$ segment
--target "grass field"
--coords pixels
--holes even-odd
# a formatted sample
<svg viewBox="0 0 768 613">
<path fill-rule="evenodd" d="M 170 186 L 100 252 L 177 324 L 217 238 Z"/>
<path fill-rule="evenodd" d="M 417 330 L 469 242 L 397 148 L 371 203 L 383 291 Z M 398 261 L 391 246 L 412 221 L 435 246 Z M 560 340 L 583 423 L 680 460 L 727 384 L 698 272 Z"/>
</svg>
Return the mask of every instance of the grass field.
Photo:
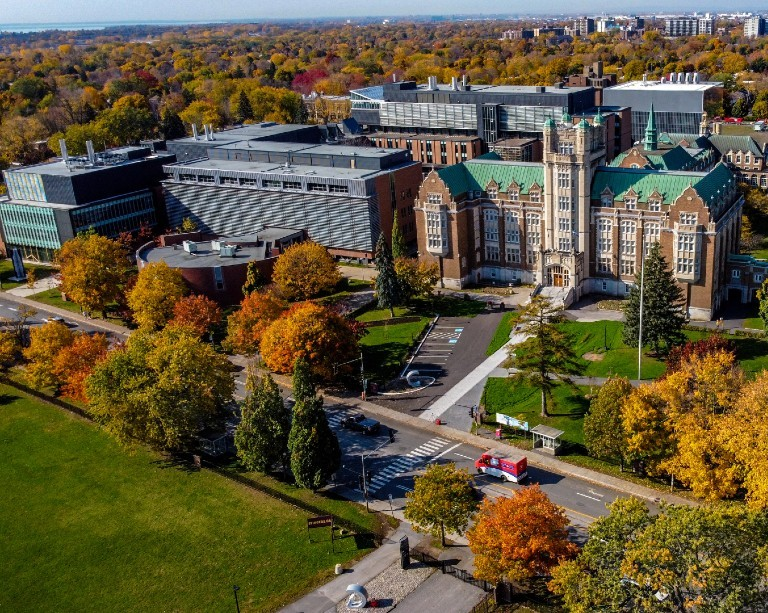
<svg viewBox="0 0 768 613">
<path fill-rule="evenodd" d="M 21 286 L 25 286 L 27 282 L 16 282 L 8 280 L 15 275 L 13 263 L 11 259 L 4 259 L 0 261 L 0 284 L 4 290 L 11 289 Z M 33 270 L 37 280 L 43 279 L 56 272 L 52 267 L 26 263 L 25 261 L 24 266 L 27 271 Z"/>
<path fill-rule="evenodd" d="M 502 318 L 486 351 L 486 355 L 490 356 L 498 350 L 509 341 L 509 337 L 516 320 L 519 316 L 519 312 L 506 312 Z"/>
<path fill-rule="evenodd" d="M 90 423 L 77 420 L 47 405 L 24 397 L 4 386 L 0 390 L 0 434 L 4 455 L 0 468 L 3 495 L 0 501 L 0 534 L 4 535 L 0 555 L 3 583 L 0 593 L 0 611 L 234 611 L 232 584 L 240 585 L 240 603 L 243 611 L 271 611 L 292 600 L 333 573 L 333 564 L 350 560 L 362 553 L 352 536 L 337 542 L 335 554 L 319 529 L 308 543 L 305 512 L 228 481 L 210 471 L 188 472 L 142 450 L 129 454 Z M 354 519 L 361 525 L 373 524 L 373 518 L 360 509 Z"/>
<path fill-rule="evenodd" d="M 540 391 L 525 385 L 516 385 L 508 378 L 488 378 L 484 392 L 483 401 L 489 420 L 494 421 L 496 412 L 527 421 L 531 429 L 539 424 L 550 426 L 564 431 L 563 440 L 577 446 L 583 445 L 583 417 L 589 406 L 589 401 L 586 397 L 590 392 L 590 388 L 584 386 L 575 388 L 560 384 L 554 390 L 554 406 L 549 407 L 550 418 L 540 418 L 541 403 Z"/>
<path fill-rule="evenodd" d="M 386 381 L 398 375 L 404 360 L 415 341 L 426 327 L 431 319 L 427 317 L 421 317 L 418 322 L 388 324 L 369 328 L 367 333 L 360 342 L 363 352 L 366 373 L 373 379 L 379 381 Z"/>
<path fill-rule="evenodd" d="M 60 308 L 77 314 L 81 314 L 81 308 L 75 303 L 71 301 L 64 301 L 61 297 L 61 292 L 56 287 L 30 296 L 31 299 L 46 305 Z M 108 311 L 105 320 L 120 325 L 125 325 L 123 319 Z M 92 314 L 94 316 L 101 316 L 102 314 L 97 312 Z"/>
<path fill-rule="evenodd" d="M 765 325 L 763 321 L 760 317 L 753 317 L 744 319 L 744 327 L 752 329 L 763 330 L 765 329 Z"/>
</svg>

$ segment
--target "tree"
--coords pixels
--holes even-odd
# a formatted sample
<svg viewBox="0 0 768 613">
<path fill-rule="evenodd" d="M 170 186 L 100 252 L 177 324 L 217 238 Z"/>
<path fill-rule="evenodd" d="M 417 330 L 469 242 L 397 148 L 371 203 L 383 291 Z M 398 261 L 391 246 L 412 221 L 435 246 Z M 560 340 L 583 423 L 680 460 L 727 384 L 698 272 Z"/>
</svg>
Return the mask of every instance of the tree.
<svg viewBox="0 0 768 613">
<path fill-rule="evenodd" d="M 10 331 L 2 331 L 0 334 L 0 369 L 4 369 L 15 362 L 20 352 L 21 347 L 17 335 Z"/>
<path fill-rule="evenodd" d="M 435 537 L 440 537 L 442 545 L 445 546 L 445 530 L 462 535 L 466 530 L 472 516 L 477 509 L 472 478 L 465 469 L 457 469 L 453 463 L 442 465 L 431 463 L 424 474 L 414 478 L 414 490 L 406 493 L 405 518 L 411 523 L 416 531 L 428 533 Z"/>
<path fill-rule="evenodd" d="M 628 458 L 633 461 L 634 468 L 643 472 L 647 471 L 653 474 L 658 474 L 660 465 L 673 451 L 673 442 L 666 422 L 667 416 L 663 399 L 657 390 L 656 383 L 648 385 L 643 385 L 633 390 L 624 403 L 622 411 L 622 418 L 627 439 Z"/>
<path fill-rule="evenodd" d="M 385 308 L 390 311 L 390 316 L 394 317 L 394 306 L 399 302 L 399 291 L 397 277 L 395 273 L 394 262 L 391 252 L 382 232 L 379 236 L 376 248 L 375 257 L 375 266 L 378 273 L 375 282 L 375 286 L 378 298 L 378 307 L 383 309 Z"/>
<path fill-rule="evenodd" d="M 54 370 L 54 359 L 59 351 L 73 343 L 74 337 L 70 329 L 64 324 L 60 322 L 50 322 L 30 330 L 30 344 L 23 352 L 24 358 L 29 361 L 25 370 L 25 378 L 31 387 L 38 389 L 57 385 L 59 381 Z"/>
<path fill-rule="evenodd" d="M 249 293 L 242 301 L 239 309 L 229 316 L 227 323 L 227 336 L 223 344 L 227 350 L 237 354 L 254 355 L 259 351 L 260 343 L 265 330 L 285 312 L 289 306 L 270 291 Z"/>
<path fill-rule="evenodd" d="M 760 510 L 768 508 L 768 434 L 768 396 L 765 391 L 768 387 L 768 371 L 763 370 L 754 380 L 748 383 L 742 388 L 734 411 L 728 416 L 723 430 L 727 433 L 726 445 L 742 469 L 743 485 L 746 490 L 746 499 L 749 506 Z"/>
<path fill-rule="evenodd" d="M 306 300 L 333 289 L 342 280 L 337 266 L 325 247 L 313 242 L 309 241 L 290 246 L 278 257 L 273 270 L 272 279 L 281 294 L 288 300 Z"/>
<path fill-rule="evenodd" d="M 247 95 L 245 91 L 241 90 L 239 94 L 235 116 L 236 121 L 239 123 L 244 123 L 248 121 L 252 121 L 254 117 L 254 112 Z"/>
<path fill-rule="evenodd" d="M 173 451 L 191 450 L 197 447 L 199 433 L 207 427 L 223 428 L 224 408 L 231 400 L 234 389 L 231 366 L 227 359 L 186 329 L 177 327 L 168 327 L 159 332 L 141 330 L 131 335 L 124 347 L 113 349 L 86 380 L 86 394 L 89 399 L 89 409 L 98 422 L 122 444 L 141 442 L 158 449 Z"/>
<path fill-rule="evenodd" d="M 428 298 L 432 293 L 439 279 L 439 266 L 435 263 L 430 263 L 409 258 L 397 258 L 394 263 L 399 293 L 402 300 L 409 301 L 415 298 Z"/>
<path fill-rule="evenodd" d="M 85 233 L 67 241 L 56 253 L 55 262 L 60 268 L 61 279 L 60 288 L 62 293 L 88 313 L 98 311 L 104 313 L 106 305 L 116 300 L 120 293 L 122 284 L 131 267 L 124 247 L 118 242 L 93 233 Z"/>
<path fill-rule="evenodd" d="M 569 375 L 580 373 L 580 366 L 570 346 L 570 339 L 551 321 L 559 314 L 559 309 L 555 308 L 547 298 L 537 295 L 532 298 L 530 302 L 521 312 L 518 320 L 521 333 L 527 336 L 526 340 L 510 349 L 510 360 L 517 372 L 512 376 L 513 380 L 519 383 L 525 382 L 539 389 L 541 393 L 541 417 L 548 416 L 547 404 L 552 398 L 552 392 L 556 385 L 557 380 L 567 384 L 572 384 Z"/>
<path fill-rule="evenodd" d="M 341 450 L 335 433 L 330 429 L 323 407 L 323 398 L 315 395 L 309 397 L 300 391 L 293 409 L 293 420 L 288 441 L 291 469 L 297 485 L 315 491 L 327 483 L 328 479 L 339 469 L 341 460 Z M 298 360 L 294 372 L 294 389 L 300 390 L 305 389 L 298 379 L 308 380 L 308 364 Z"/>
<path fill-rule="evenodd" d="M 92 335 L 87 333 L 76 333 L 71 343 L 61 348 L 55 355 L 53 359 L 53 372 L 60 385 L 60 391 L 61 395 L 83 403 L 88 401 L 85 390 L 85 383 L 97 364 L 106 359 L 109 342 L 105 334 L 97 333 Z"/>
<path fill-rule="evenodd" d="M 242 418 L 235 435 L 235 442 L 238 452 L 238 456 L 247 469 L 267 473 L 278 461 L 285 463 L 288 447 L 288 439 L 291 428 L 291 412 L 285 405 L 277 385 L 269 373 L 258 379 L 255 371 L 250 369 L 246 379 L 246 397 L 241 406 Z"/>
<path fill-rule="evenodd" d="M 178 114 L 169 108 L 165 108 L 162 112 L 160 121 L 159 130 L 163 138 L 167 140 L 182 138 L 186 136 L 186 129 L 181 119 Z"/>
<path fill-rule="evenodd" d="M 475 519 L 475 524 L 467 534 L 471 551 L 475 554 L 475 577 L 494 583 L 502 580 L 515 581 L 525 580 L 537 575 L 547 575 L 559 562 L 573 558 L 578 550 L 576 545 L 568 541 L 567 527 L 570 522 L 562 509 L 551 502 L 537 485 L 516 490 L 512 497 L 500 497 L 494 500 L 485 498 Z"/>
<path fill-rule="evenodd" d="M 639 610 L 640 587 L 626 580 L 621 570 L 626 546 L 653 520 L 645 504 L 636 498 L 618 498 L 608 505 L 609 515 L 598 519 L 588 527 L 589 538 L 576 559 L 563 561 L 553 569 L 549 589 L 562 597 L 566 610 L 572 613 L 591 613 L 598 610 L 611 611 L 628 611 Z"/>
<path fill-rule="evenodd" d="M 162 328 L 173 317 L 175 304 L 185 295 L 188 290 L 180 269 L 172 269 L 164 262 L 154 262 L 145 265 L 139 272 L 136 282 L 127 297 L 128 306 L 132 310 L 134 319 L 140 327 L 150 329 Z"/>
<path fill-rule="evenodd" d="M 288 312 L 271 324 L 262 337 L 260 345 L 261 354 L 268 368 L 273 371 L 283 373 L 290 373 L 297 359 L 304 358 L 310 365 L 312 372 L 321 379 L 330 380 L 336 376 L 335 366 L 349 360 L 358 353 L 358 343 L 355 333 L 347 320 L 332 310 L 313 303 L 308 302 L 295 305 Z"/>
<path fill-rule="evenodd" d="M 205 335 L 221 322 L 222 310 L 215 301 L 203 295 L 191 295 L 180 297 L 173 307 L 173 317 L 168 325 L 185 326 L 193 331 L 199 336 Z"/>
<path fill-rule="evenodd" d="M 757 297 L 759 301 L 759 314 L 767 330 L 768 328 L 768 278 L 763 281 L 761 287 L 757 291 Z"/>
<path fill-rule="evenodd" d="M 243 295 L 247 296 L 252 293 L 263 289 L 267 282 L 267 280 L 258 268 L 257 262 L 253 261 L 248 263 L 246 271 L 246 281 L 242 288 Z"/>
<path fill-rule="evenodd" d="M 629 380 L 622 377 L 613 377 L 603 384 L 595 397 L 591 400 L 589 411 L 585 417 L 583 427 L 585 445 L 590 455 L 594 457 L 618 460 L 622 471 L 627 454 L 627 437 L 624 430 L 622 415 L 623 402 L 633 389 Z"/>
<path fill-rule="evenodd" d="M 392 257 L 396 260 L 399 258 L 404 258 L 408 256 L 408 252 L 407 245 L 397 220 L 397 217 L 394 218 L 392 230 L 392 250 L 391 248 Z"/>
<path fill-rule="evenodd" d="M 642 272 L 638 272 L 627 302 L 624 308 L 625 322 L 623 333 L 623 340 L 628 346 L 637 347 L 639 338 L 640 310 L 640 290 L 643 285 L 643 306 L 642 346 L 650 345 L 654 353 L 659 353 L 663 345 L 667 351 L 675 345 L 680 344 L 686 340 L 681 330 L 687 320 L 684 307 L 685 303 L 682 291 L 661 252 L 660 244 L 656 241 L 646 256 L 644 268 L 645 280 L 643 284 Z"/>
<path fill-rule="evenodd" d="M 310 365 L 305 358 L 298 358 L 294 365 L 294 371 L 292 377 L 292 385 L 294 400 L 299 401 L 303 401 L 310 400 L 317 395 L 317 390 L 313 378 Z"/>
<path fill-rule="evenodd" d="M 689 341 L 682 345 L 673 347 L 669 353 L 666 360 L 666 369 L 665 374 L 669 374 L 680 370 L 695 357 L 700 358 L 724 351 L 735 355 L 735 344 L 720 333 L 713 333 L 704 338 L 694 341 Z"/>
</svg>

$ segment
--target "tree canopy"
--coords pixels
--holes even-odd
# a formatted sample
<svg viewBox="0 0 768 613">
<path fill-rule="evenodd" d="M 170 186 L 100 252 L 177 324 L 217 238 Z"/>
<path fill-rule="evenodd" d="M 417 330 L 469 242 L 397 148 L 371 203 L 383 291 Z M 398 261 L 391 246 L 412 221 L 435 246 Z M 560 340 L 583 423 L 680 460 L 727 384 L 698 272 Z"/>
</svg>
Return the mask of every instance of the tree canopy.
<svg viewBox="0 0 768 613">
<path fill-rule="evenodd" d="M 238 310 L 227 318 L 227 336 L 224 344 L 227 350 L 240 354 L 255 355 L 259 350 L 261 340 L 266 329 L 284 313 L 288 307 L 287 303 L 268 291 L 255 291 L 246 295 L 242 301 Z"/>
<path fill-rule="evenodd" d="M 133 318 L 140 327 L 152 330 L 160 328 L 166 325 L 174 315 L 174 309 L 177 303 L 188 291 L 186 284 L 179 269 L 170 268 L 165 262 L 153 262 L 145 265 L 139 272 L 136 282 L 127 297 L 128 306 L 133 313 Z"/>
<path fill-rule="evenodd" d="M 394 315 L 394 307 L 398 304 L 400 297 L 398 284 L 394 266 L 394 261 L 389 247 L 382 232 L 377 242 L 375 256 L 375 264 L 378 274 L 375 280 L 375 284 L 378 300 L 378 307 L 384 309 L 388 309 L 392 318 Z"/>
<path fill-rule="evenodd" d="M 273 270 L 272 279 L 281 295 L 290 300 L 306 300 L 332 290 L 341 281 L 341 275 L 335 262 L 325 247 L 313 242 L 309 241 L 295 244 L 289 247 L 278 257 Z"/>
</svg>

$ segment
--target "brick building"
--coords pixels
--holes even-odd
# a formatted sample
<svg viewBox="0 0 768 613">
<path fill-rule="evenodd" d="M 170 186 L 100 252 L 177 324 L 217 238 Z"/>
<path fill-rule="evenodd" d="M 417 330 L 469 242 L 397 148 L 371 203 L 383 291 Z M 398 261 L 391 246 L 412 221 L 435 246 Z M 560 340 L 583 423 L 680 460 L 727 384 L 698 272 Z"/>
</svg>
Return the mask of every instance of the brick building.
<svg viewBox="0 0 768 613">
<path fill-rule="evenodd" d="M 539 286 L 557 301 L 567 304 L 585 294 L 596 293 L 625 296 L 634 282 L 648 245 L 658 241 L 684 292 L 688 314 L 692 319 L 710 319 L 728 296 L 728 255 L 738 253 L 742 200 L 733 175 L 723 163 L 705 172 L 652 167 L 607 167 L 603 118 L 598 116 L 592 126 L 584 119 L 575 126 L 567 115 L 558 126 L 553 120 L 545 125 L 543 163 L 508 163 L 488 156 L 429 173 L 419 191 L 416 212 L 421 258 L 439 264 L 443 284 L 452 288 L 489 280 L 504 283 L 519 279 Z M 646 137 L 647 155 L 654 158 L 658 142 L 651 111 Z M 673 157 L 683 159 L 677 151 Z"/>
</svg>

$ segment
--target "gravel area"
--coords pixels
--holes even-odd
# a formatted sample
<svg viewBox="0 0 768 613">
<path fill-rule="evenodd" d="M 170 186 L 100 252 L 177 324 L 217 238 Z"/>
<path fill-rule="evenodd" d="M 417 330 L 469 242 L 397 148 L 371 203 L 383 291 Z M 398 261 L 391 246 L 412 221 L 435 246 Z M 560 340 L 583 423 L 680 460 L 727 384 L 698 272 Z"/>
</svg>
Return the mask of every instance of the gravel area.
<svg viewBox="0 0 768 613">
<path fill-rule="evenodd" d="M 391 611 L 401 601 L 431 575 L 437 569 L 412 560 L 410 566 L 407 570 L 401 569 L 399 561 L 390 566 L 364 586 L 368 592 L 369 600 L 378 600 L 377 610 L 384 611 Z M 337 605 L 336 609 L 337 613 L 354 613 L 362 609 L 351 609 L 346 607 L 346 598 Z M 370 609 L 370 605 L 365 610 Z"/>
</svg>

